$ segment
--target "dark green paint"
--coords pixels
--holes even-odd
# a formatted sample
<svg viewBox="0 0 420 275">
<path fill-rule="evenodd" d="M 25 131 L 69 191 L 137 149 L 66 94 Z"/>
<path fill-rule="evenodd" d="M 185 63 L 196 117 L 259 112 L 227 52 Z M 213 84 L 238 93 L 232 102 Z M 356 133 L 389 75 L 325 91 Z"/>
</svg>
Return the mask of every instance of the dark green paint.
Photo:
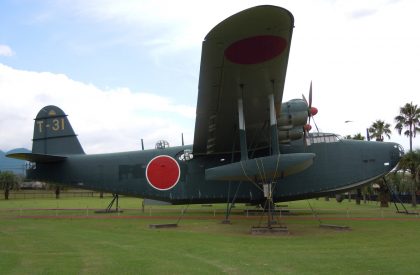
<svg viewBox="0 0 420 275">
<path fill-rule="evenodd" d="M 187 161 L 178 160 L 184 151 L 192 149 L 191 145 L 170 148 L 119 153 L 90 155 L 80 154 L 64 155 L 53 162 L 46 155 L 44 161 L 37 161 L 35 169 L 28 169 L 27 174 L 28 178 L 95 190 L 172 202 L 173 203 L 205 203 L 226 202 L 228 194 L 228 181 L 206 180 L 205 175 L 207 171 L 226 165 L 231 158 L 231 154 L 224 154 L 199 156 Z M 303 146 L 302 140 L 298 141 L 291 145 L 281 146 L 282 157 L 286 156 L 292 160 L 307 156 L 315 156 L 313 163 L 310 167 L 289 176 L 286 169 L 282 174 L 282 162 L 279 163 L 278 178 L 274 180 L 275 184 L 273 201 L 282 201 L 321 196 L 321 195 L 354 188 L 384 175 L 390 171 L 397 163 L 401 157 L 400 147 L 394 143 L 341 140 L 329 135 L 325 140 L 334 142 L 315 143 L 310 146 Z M 146 167 L 149 161 L 159 155 L 168 155 L 177 160 L 181 170 L 180 180 L 174 188 L 166 191 L 158 191 L 148 183 L 145 176 Z M 237 202 L 259 203 L 264 200 L 261 190 L 256 185 L 268 180 L 263 178 L 254 177 L 251 181 L 230 181 L 232 190 L 238 189 Z M 267 149 L 253 152 L 255 157 L 247 162 L 257 161 L 258 157 L 268 154 Z M 240 152 L 234 153 L 233 165 L 238 165 L 240 158 Z M 10 156 L 30 159 L 31 154 L 15 154 Z M 64 149 L 68 139 L 64 136 L 61 145 Z M 244 165 L 245 170 L 249 176 L 255 167 L 249 169 Z M 59 144 L 60 138 L 55 136 L 53 144 Z M 238 176 L 243 176 L 242 171 L 238 171 Z M 297 163 L 303 163 L 300 159 Z"/>
</svg>

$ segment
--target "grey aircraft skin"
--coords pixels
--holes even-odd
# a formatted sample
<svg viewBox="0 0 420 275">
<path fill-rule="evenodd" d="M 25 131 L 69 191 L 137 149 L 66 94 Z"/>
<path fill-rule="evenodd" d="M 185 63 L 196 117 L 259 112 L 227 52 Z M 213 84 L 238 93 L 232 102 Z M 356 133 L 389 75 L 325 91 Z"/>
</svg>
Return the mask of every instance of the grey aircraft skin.
<svg viewBox="0 0 420 275">
<path fill-rule="evenodd" d="M 16 153 L 8 156 L 29 161 L 28 178 L 64 185 L 169 202 L 174 204 L 227 202 L 262 203 L 268 198 L 264 188 L 269 186 L 273 202 L 286 201 L 317 197 L 354 189 L 384 176 L 396 166 L 403 154 L 403 148 L 396 143 L 347 140 L 333 134 L 321 133 L 308 133 L 308 120 L 317 113 L 312 106 L 312 89 L 308 101 L 299 99 L 282 102 L 283 91 L 294 20 L 292 14 L 283 8 L 272 6 L 258 6 L 233 15 L 216 26 L 205 38 L 202 53 L 194 144 L 186 146 L 167 147 L 165 143 L 159 143 L 156 149 L 106 154 L 85 154 L 70 124 L 66 114 L 59 108 L 51 105 L 42 108 L 35 119 L 32 153 Z"/>
<path fill-rule="evenodd" d="M 107 154 L 87 155 L 66 155 L 66 160 L 57 162 L 36 163 L 36 168 L 27 170 L 28 178 L 46 181 L 95 190 L 166 201 L 176 204 L 191 203 L 207 203 L 226 202 L 229 194 L 231 200 L 236 192 L 236 202 L 261 203 L 264 199 L 263 192 L 253 183 L 249 181 L 240 182 L 236 181 L 213 181 L 205 179 L 205 170 L 220 165 L 222 159 L 229 159 L 231 155 L 217 155 L 210 157 L 196 157 L 191 160 L 185 161 L 178 160 L 184 151 L 192 148 L 192 146 L 179 146 L 170 148 Z M 375 180 L 387 174 L 399 161 L 401 152 L 398 144 L 392 143 L 357 141 L 342 139 L 335 139 L 337 141 L 317 143 L 307 147 L 302 146 L 285 148 L 288 153 L 305 151 L 316 154 L 313 165 L 303 172 L 288 176 L 278 180 L 273 196 L 274 202 L 288 201 L 321 196 L 327 194 L 344 192 Z M 157 190 L 148 183 L 145 173 L 148 162 L 153 158 L 162 155 L 171 156 L 178 161 L 181 173 L 179 181 L 171 190 L 163 191 Z"/>
</svg>

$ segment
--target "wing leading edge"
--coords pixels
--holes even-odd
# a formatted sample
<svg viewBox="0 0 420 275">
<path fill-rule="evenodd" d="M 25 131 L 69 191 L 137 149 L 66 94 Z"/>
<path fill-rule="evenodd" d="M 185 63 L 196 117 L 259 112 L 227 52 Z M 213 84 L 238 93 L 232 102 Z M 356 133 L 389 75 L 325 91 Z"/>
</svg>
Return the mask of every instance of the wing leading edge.
<svg viewBox="0 0 420 275">
<path fill-rule="evenodd" d="M 268 96 L 273 93 L 277 115 L 279 114 L 281 105 L 288 59 L 294 21 L 292 14 L 283 8 L 272 6 L 258 6 L 243 11 L 228 18 L 220 23 L 210 31 L 203 42 L 196 116 L 194 143 L 193 150 L 195 154 L 205 154 L 231 152 L 239 150 L 238 125 L 238 98 L 242 99 L 246 126 L 247 140 L 254 140 L 254 144 L 248 146 L 258 147 L 267 146 L 269 142 L 269 135 L 261 136 L 255 139 L 270 119 Z"/>
</svg>

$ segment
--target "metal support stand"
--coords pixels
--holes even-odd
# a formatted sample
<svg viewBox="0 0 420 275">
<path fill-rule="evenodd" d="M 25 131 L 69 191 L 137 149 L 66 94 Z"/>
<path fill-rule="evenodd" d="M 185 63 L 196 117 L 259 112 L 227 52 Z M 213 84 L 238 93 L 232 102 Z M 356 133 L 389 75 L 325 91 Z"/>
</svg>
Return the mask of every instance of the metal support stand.
<svg viewBox="0 0 420 275">
<path fill-rule="evenodd" d="M 231 181 L 229 181 L 228 188 L 227 203 L 226 210 L 226 214 L 225 219 L 220 223 L 225 224 L 230 224 L 230 219 L 229 219 L 232 207 L 233 207 L 240 184 L 238 187 L 238 188 L 235 193 L 235 194 L 231 204 L 230 201 L 230 197 Z M 235 162 L 234 161 L 235 151 L 235 139 L 232 145 L 231 158 L 231 163 Z M 238 129 L 235 129 L 235 136 L 237 132 L 236 130 Z"/>
<path fill-rule="evenodd" d="M 167 228 L 171 228 L 178 227 L 178 225 L 181 219 L 184 215 L 190 204 L 187 204 L 182 210 L 180 215 L 175 223 L 171 223 L 157 224 L 149 224 L 149 228 L 154 229 Z"/>
<path fill-rule="evenodd" d="M 395 193 L 393 189 L 391 189 L 387 182 L 385 177 L 383 177 L 384 184 L 386 185 L 391 194 L 393 198 L 392 200 L 397 211 L 395 212 L 403 214 L 409 214 L 414 215 L 419 214 L 416 212 L 412 212 L 408 211 L 406 207 L 405 207 L 403 203 L 396 192 Z M 400 210 L 397 205 L 396 200 L 398 201 L 398 202 L 404 210 Z"/>
<path fill-rule="evenodd" d="M 264 196 L 266 199 L 264 206 L 264 210 L 262 218 L 266 212 L 267 216 L 267 225 L 261 225 L 261 221 L 259 226 L 255 226 L 251 227 L 251 232 L 253 235 L 270 234 L 288 234 L 289 232 L 287 227 L 282 225 L 278 225 L 274 218 L 274 214 L 275 208 L 272 197 L 272 183 L 263 184 Z"/>
<path fill-rule="evenodd" d="M 319 223 L 319 227 L 324 228 L 339 230 L 350 230 L 352 229 L 348 226 L 344 225 L 326 224 L 322 223 L 321 219 L 318 216 L 314 210 L 312 206 L 308 200 L 307 201 L 307 202 L 310 208 L 315 219 L 317 219 L 318 223 Z"/>
<path fill-rule="evenodd" d="M 237 188 L 233 198 L 231 202 L 230 203 L 228 199 L 226 213 L 226 215 L 224 220 L 222 220 L 222 224 L 229 224 L 231 223 L 229 218 L 231 213 L 231 211 L 235 203 L 237 196 L 238 192 L 242 182 L 240 182 Z M 230 192 L 230 182 L 229 184 L 229 194 Z M 229 195 L 228 198 L 229 200 Z"/>
<path fill-rule="evenodd" d="M 231 209 L 230 205 L 232 205 L 229 200 L 230 198 L 231 181 L 229 181 L 228 188 L 228 194 L 227 199 L 226 212 L 225 219 L 220 223 L 225 224 L 229 224 L 231 223 L 229 218 L 230 214 L 230 209 Z"/>
<path fill-rule="evenodd" d="M 103 210 L 98 210 L 94 212 L 96 213 L 121 213 L 124 211 L 120 210 L 119 209 L 119 195 L 117 194 L 113 194 L 113 198 L 107 208 Z M 115 210 L 112 209 L 114 203 L 116 203 L 116 205 Z"/>
<path fill-rule="evenodd" d="M 273 187 L 274 181 L 269 183 L 264 183 L 262 184 L 265 200 L 263 216 L 266 212 L 267 216 L 267 222 L 266 226 L 261 226 L 261 221 L 259 226 L 253 227 L 251 229 L 251 234 L 288 234 L 289 232 L 287 226 L 277 225 L 277 221 L 274 218 L 275 208 L 273 200 Z M 272 86 L 272 93 L 268 95 L 268 100 L 270 120 L 270 129 L 271 151 L 271 155 L 279 155 L 280 153 L 278 137 L 277 118 L 274 99 L 275 88 L 274 84 L 274 80 L 271 80 Z"/>
</svg>

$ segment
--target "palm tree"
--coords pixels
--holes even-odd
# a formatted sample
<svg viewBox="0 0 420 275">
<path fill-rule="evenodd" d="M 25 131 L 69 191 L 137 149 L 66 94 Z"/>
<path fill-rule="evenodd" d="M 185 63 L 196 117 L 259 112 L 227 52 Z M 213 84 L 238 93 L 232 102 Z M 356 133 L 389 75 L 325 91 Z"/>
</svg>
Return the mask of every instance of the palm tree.
<svg viewBox="0 0 420 275">
<path fill-rule="evenodd" d="M 410 173 L 412 178 L 411 194 L 412 192 L 412 207 L 416 207 L 417 202 L 416 200 L 416 196 L 417 186 L 420 180 L 420 149 L 417 149 L 417 150 L 409 152 L 402 157 L 397 167 L 397 170 L 402 170 L 404 174 L 407 169 Z"/>
<path fill-rule="evenodd" d="M 19 182 L 19 178 L 16 175 L 9 171 L 3 171 L 5 172 L 0 172 L 0 188 L 4 190 L 4 196 L 5 200 L 8 200 L 10 190 L 17 187 Z"/>
<path fill-rule="evenodd" d="M 400 107 L 400 115 L 395 117 L 396 124 L 395 129 L 397 129 L 400 136 L 404 127 L 408 129 L 403 134 L 410 138 L 410 152 L 412 152 L 412 139 L 416 137 L 416 132 L 420 132 L 420 108 L 419 108 L 411 102 L 412 103 L 407 103 L 402 107 Z"/>
<path fill-rule="evenodd" d="M 370 136 L 371 139 L 375 137 L 376 141 L 384 141 L 384 134 L 389 140 L 391 132 L 390 127 L 391 126 L 389 123 L 385 123 L 385 121 L 381 120 L 376 120 L 368 130 L 371 135 Z"/>
<path fill-rule="evenodd" d="M 358 133 L 354 135 L 353 136 L 349 135 L 344 136 L 345 139 L 362 140 L 365 140 L 365 137 L 360 134 L 362 133 Z"/>
<path fill-rule="evenodd" d="M 364 135 L 363 137 L 361 133 L 359 133 L 355 134 L 352 138 L 354 140 L 365 140 L 365 139 Z"/>
</svg>

